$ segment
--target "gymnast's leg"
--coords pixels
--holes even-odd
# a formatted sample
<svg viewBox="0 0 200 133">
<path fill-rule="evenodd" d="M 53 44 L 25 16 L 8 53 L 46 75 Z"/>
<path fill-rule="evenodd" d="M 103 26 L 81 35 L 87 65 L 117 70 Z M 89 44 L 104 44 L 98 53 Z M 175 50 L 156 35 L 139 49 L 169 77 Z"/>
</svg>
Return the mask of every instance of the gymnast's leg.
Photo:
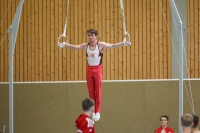
<svg viewBox="0 0 200 133">
<path fill-rule="evenodd" d="M 88 67 L 86 70 L 86 77 L 88 89 L 89 94 L 90 98 L 94 100 L 95 104 L 96 103 L 95 98 L 95 93 L 94 82 L 94 78 L 92 74 L 92 72 Z"/>
<path fill-rule="evenodd" d="M 94 81 L 95 87 L 94 85 L 95 89 L 95 102 L 96 100 L 95 105 L 95 112 L 96 114 L 95 119 L 97 122 L 100 118 L 101 105 L 102 97 L 102 65 L 99 65 L 96 69 L 94 76 Z"/>
</svg>

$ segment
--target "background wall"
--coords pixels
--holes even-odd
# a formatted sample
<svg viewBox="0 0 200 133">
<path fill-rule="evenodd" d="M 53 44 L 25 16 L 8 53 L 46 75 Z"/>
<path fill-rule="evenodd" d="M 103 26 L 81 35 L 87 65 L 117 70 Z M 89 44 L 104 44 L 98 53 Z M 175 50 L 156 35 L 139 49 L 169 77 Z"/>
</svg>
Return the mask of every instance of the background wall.
<svg viewBox="0 0 200 133">
<path fill-rule="evenodd" d="M 199 78 L 200 76 L 200 67 L 199 63 L 200 59 L 200 48 L 199 44 L 200 28 L 200 11 L 199 9 L 200 5 L 200 1 L 196 0 L 189 0 L 187 1 L 188 15 L 188 61 L 189 73 L 191 78 Z"/>
<path fill-rule="evenodd" d="M 99 122 L 96 122 L 96 129 L 97 133 L 123 133 L 127 132 L 148 133 L 152 132 L 160 125 L 159 118 L 161 115 L 166 114 L 170 116 L 169 126 L 173 128 L 177 133 L 178 127 L 178 81 L 152 81 L 138 82 L 134 81 L 128 82 L 103 82 L 103 96 L 101 118 Z M 64 133 L 71 133 L 76 132 L 75 124 L 75 120 L 82 112 L 81 105 L 81 101 L 88 96 L 86 84 L 85 82 L 76 82 L 72 83 L 23 83 L 15 84 L 14 95 L 14 109 L 15 115 L 14 119 L 15 125 L 15 133 L 30 133 L 34 132 L 41 133 L 57 132 Z M 0 84 L 0 94 L 4 94 L 0 98 L 0 125 L 4 125 L 4 115 L 8 123 L 8 86 L 5 84 Z M 191 81 L 195 110 L 197 115 L 200 115 L 200 108 L 198 105 L 200 98 L 199 81 Z M 187 95 L 184 88 L 184 113 L 192 113 Z M 188 82 L 186 82 L 186 86 L 188 87 Z"/>
<path fill-rule="evenodd" d="M 66 13 L 66 0 L 25 0 L 22 13 L 15 52 L 15 72 L 14 81 L 38 81 L 85 80 L 85 74 L 86 60 L 85 51 L 83 50 L 76 51 L 67 49 L 57 49 L 57 37 L 63 33 L 63 29 Z M 103 73 L 105 80 L 114 79 L 155 79 L 171 78 L 171 44 L 160 5 L 158 0 L 124 0 L 125 18 L 126 18 L 127 32 L 131 34 L 132 47 L 122 47 L 114 49 L 106 49 L 103 61 L 104 66 Z M 74 0 L 70 2 L 67 35 L 70 43 L 78 45 L 77 44 L 88 41 L 87 37 L 86 30 L 90 28 L 96 28 L 99 32 L 98 40 L 113 43 L 121 42 L 123 38 L 123 33 L 119 1 L 113 0 Z M 9 40 L 8 36 L 0 47 L 0 82 L 8 81 L 8 52 Z M 4 35 L 5 35 L 14 15 L 19 0 L 12 0 L 11 8 L 9 8 L 4 20 L 0 27 L 0 40 L 2 40 Z M 169 25 L 171 28 L 171 18 L 169 4 L 168 0 L 161 0 L 163 7 Z M 10 1 L 9 0 L 0 2 L 0 18 L 3 18 Z"/>
<path fill-rule="evenodd" d="M 15 53 L 15 81 L 42 81 L 75 80 L 85 80 L 85 72 L 86 60 L 84 51 L 75 51 L 67 49 L 57 49 L 57 38 L 63 31 L 66 13 L 66 0 L 25 0 L 21 18 Z M 106 50 L 103 61 L 104 67 L 104 80 L 115 79 L 138 79 L 171 78 L 172 72 L 171 44 L 164 19 L 162 14 L 162 10 L 159 5 L 159 0 L 124 0 L 127 29 L 131 36 L 132 42 L 132 46 Z M 96 123 L 96 132 L 115 132 L 117 133 L 134 131 L 140 133 L 153 132 L 155 128 L 159 126 L 159 116 L 167 113 L 170 117 L 170 121 L 169 125 L 177 132 L 178 126 L 178 82 L 174 81 L 163 82 L 159 81 L 139 82 L 125 82 L 121 83 L 116 81 L 111 83 L 107 82 L 103 84 L 103 100 L 101 120 Z M 19 133 L 36 132 L 40 133 L 59 132 L 64 132 L 71 133 L 76 131 L 74 124 L 75 120 L 81 112 L 81 101 L 88 96 L 85 82 L 80 83 L 63 83 L 15 84 L 15 132 Z M 77 44 L 87 41 L 86 29 L 95 28 L 99 30 L 98 40 L 114 43 L 121 41 L 123 37 L 120 11 L 118 2 L 114 0 L 74 0 L 70 2 L 68 29 L 67 33 L 70 43 Z M 188 61 L 190 78 L 199 78 L 199 48 L 198 44 L 199 38 L 199 9 L 200 4 L 198 0 L 188 0 Z M 0 40 L 2 40 L 10 25 L 16 9 L 19 0 L 12 0 L 12 3 L 4 19 L 6 10 L 9 5 L 9 0 L 0 2 L 0 20 L 5 19 L 0 22 Z M 8 48 L 9 41 L 8 36 L 0 47 L 0 82 L 4 82 L 8 81 Z M 8 86 L 5 84 L 0 84 L 0 126 L 4 124 L 8 125 Z M 199 115 L 200 108 L 196 106 L 199 100 L 199 81 L 191 81 L 196 113 Z M 167 19 L 168 24 L 171 28 L 171 18 L 168 0 L 161 0 Z M 186 94 L 184 97 L 184 112 L 192 113 Z"/>
</svg>

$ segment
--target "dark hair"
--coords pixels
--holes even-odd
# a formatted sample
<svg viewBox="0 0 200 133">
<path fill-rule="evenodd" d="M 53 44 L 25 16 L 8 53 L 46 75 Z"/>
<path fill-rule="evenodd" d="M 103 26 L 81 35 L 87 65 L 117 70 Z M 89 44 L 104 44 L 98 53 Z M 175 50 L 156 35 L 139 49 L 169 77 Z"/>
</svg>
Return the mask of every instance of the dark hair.
<svg viewBox="0 0 200 133">
<path fill-rule="evenodd" d="M 88 32 L 87 33 L 95 34 L 96 37 L 98 35 L 98 31 L 95 29 L 90 29 L 86 31 Z"/>
<path fill-rule="evenodd" d="M 192 122 L 193 124 L 194 118 L 191 114 L 186 114 L 181 117 L 181 122 L 183 126 L 187 127 L 191 126 Z"/>
<path fill-rule="evenodd" d="M 94 101 L 92 99 L 88 98 L 86 98 L 86 99 L 82 101 L 82 107 L 84 111 L 88 111 L 93 105 L 94 107 Z"/>
<path fill-rule="evenodd" d="M 199 119 L 199 117 L 193 114 L 194 119 L 193 123 L 194 121 L 194 123 L 193 127 L 196 128 L 198 127 Z"/>
<path fill-rule="evenodd" d="M 167 119 L 167 121 L 169 121 L 169 117 L 167 115 L 163 115 L 160 117 L 160 121 L 162 117 L 163 119 L 163 117 Z"/>
</svg>

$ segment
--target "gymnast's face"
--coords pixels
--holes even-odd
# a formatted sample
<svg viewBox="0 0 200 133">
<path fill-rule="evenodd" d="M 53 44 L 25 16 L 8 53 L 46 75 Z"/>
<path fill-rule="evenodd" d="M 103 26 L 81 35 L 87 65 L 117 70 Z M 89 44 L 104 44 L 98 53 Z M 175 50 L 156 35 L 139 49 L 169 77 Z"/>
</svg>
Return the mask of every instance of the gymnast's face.
<svg viewBox="0 0 200 133">
<path fill-rule="evenodd" d="M 96 40 L 96 35 L 92 33 L 88 33 L 88 37 L 90 41 L 91 42 L 95 42 Z"/>
<path fill-rule="evenodd" d="M 159 120 L 161 121 L 161 125 L 163 126 L 167 126 L 168 122 L 167 118 L 163 117 Z"/>
</svg>

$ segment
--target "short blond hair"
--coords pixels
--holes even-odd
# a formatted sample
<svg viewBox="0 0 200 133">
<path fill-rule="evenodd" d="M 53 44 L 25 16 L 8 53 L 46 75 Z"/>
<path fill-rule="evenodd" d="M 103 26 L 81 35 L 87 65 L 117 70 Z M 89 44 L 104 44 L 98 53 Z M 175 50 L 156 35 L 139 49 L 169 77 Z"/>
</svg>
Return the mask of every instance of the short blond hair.
<svg viewBox="0 0 200 133">
<path fill-rule="evenodd" d="M 181 122 L 184 127 L 188 127 L 191 126 L 194 120 L 194 117 L 190 114 L 186 114 L 181 117 Z"/>
</svg>

